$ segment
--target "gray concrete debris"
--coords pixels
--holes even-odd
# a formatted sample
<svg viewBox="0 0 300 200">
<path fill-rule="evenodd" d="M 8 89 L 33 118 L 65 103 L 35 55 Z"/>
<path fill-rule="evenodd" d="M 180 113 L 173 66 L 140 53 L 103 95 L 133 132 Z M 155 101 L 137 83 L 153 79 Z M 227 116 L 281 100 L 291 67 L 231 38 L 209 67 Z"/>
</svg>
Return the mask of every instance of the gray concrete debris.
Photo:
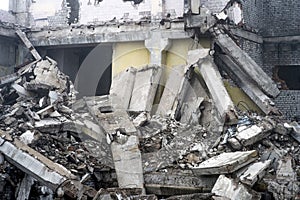
<svg viewBox="0 0 300 200">
<path fill-rule="evenodd" d="M 212 30 L 213 34 L 214 35 L 216 44 L 221 48 L 223 52 L 227 55 L 250 77 L 262 90 L 264 92 L 268 95 L 275 97 L 279 94 L 279 90 L 276 85 L 272 80 L 252 58 L 244 51 L 226 34 L 220 32 L 220 30 L 216 29 L 217 30 Z"/>
<path fill-rule="evenodd" d="M 124 188 L 144 188 L 144 184 L 143 171 L 142 164 L 141 153 L 138 147 L 139 143 L 138 137 L 134 136 L 129 136 L 127 141 L 125 143 L 121 144 L 114 142 L 111 145 L 112 154 L 118 179 L 118 183 L 119 187 Z"/>
<path fill-rule="evenodd" d="M 213 187 L 215 183 L 218 178 L 218 175 L 214 176 L 197 176 L 192 173 L 192 171 L 185 170 L 178 172 L 161 172 L 147 173 L 144 175 L 145 181 L 145 186 L 147 193 L 152 193 L 158 195 L 166 195 L 164 196 L 173 195 L 182 195 L 188 193 L 195 193 L 210 192 Z"/>
<path fill-rule="evenodd" d="M 190 200 L 190 199 L 205 200 L 212 199 L 213 194 L 209 193 L 193 193 L 195 194 L 180 195 L 168 197 L 166 200 Z"/>
<path fill-rule="evenodd" d="M 199 124 L 200 119 L 201 115 L 201 112 L 200 107 L 204 99 L 204 98 L 199 97 L 199 98 L 192 100 L 194 101 L 184 103 L 181 109 L 181 115 L 180 122 L 186 124 Z"/>
<path fill-rule="evenodd" d="M 210 49 L 196 49 L 198 50 L 193 50 L 188 52 L 188 63 L 192 65 L 196 65 L 198 67 L 201 74 L 208 88 L 217 109 L 220 115 L 223 119 L 228 118 L 230 119 L 228 120 L 233 120 L 235 119 L 234 115 L 231 114 L 235 112 L 234 109 L 234 105 L 222 81 L 221 75 L 220 74 L 214 62 L 209 54 Z"/>
<path fill-rule="evenodd" d="M 261 199 L 260 195 L 244 186 L 242 183 L 236 183 L 233 179 L 229 178 L 228 178 L 224 175 L 220 175 L 217 181 L 212 190 L 212 194 L 213 193 L 218 197 L 226 198 L 232 200 L 257 200 Z"/>
<path fill-rule="evenodd" d="M 245 167 L 245 169 L 240 169 L 244 172 L 239 176 L 240 181 L 246 185 L 251 186 L 251 187 L 258 181 L 263 178 L 271 163 L 271 160 L 265 160 L 267 161 L 258 162 L 251 164 L 250 165 Z"/>
<path fill-rule="evenodd" d="M 235 63 L 232 58 L 227 55 L 223 55 L 219 54 L 214 57 L 217 61 L 219 66 L 226 71 L 226 72 L 251 99 L 265 114 L 278 113 L 278 109 L 272 105 L 274 104 L 270 98 L 262 92 L 254 81 Z"/>
<path fill-rule="evenodd" d="M 126 111 L 127 110 L 119 109 L 114 109 L 112 105 L 110 96 L 100 96 L 96 97 L 87 97 L 84 99 L 88 109 L 90 113 L 97 121 L 101 128 L 102 127 L 105 131 L 105 132 L 112 135 L 113 133 L 114 135 L 117 130 L 121 130 L 128 134 L 136 134 L 136 129 L 133 124 L 130 120 L 129 116 Z"/>
<path fill-rule="evenodd" d="M 156 90 L 159 84 L 162 72 L 162 68 L 158 66 L 147 66 L 141 69 L 139 69 L 136 73 L 136 77 L 132 94 L 130 102 L 129 110 L 132 111 L 136 112 L 140 112 L 144 111 L 151 112 L 152 108 L 152 105 L 156 94 Z"/>
<path fill-rule="evenodd" d="M 19 200 L 21 200 L 28 199 L 30 194 L 31 188 L 34 183 L 34 179 L 30 176 L 29 175 L 25 175 L 25 176 L 22 181 L 18 188 L 18 194 L 16 199 Z"/>
<path fill-rule="evenodd" d="M 266 120 L 263 120 L 257 124 L 250 126 L 242 126 L 238 128 L 238 132 L 234 134 L 232 138 L 228 139 L 228 141 L 233 148 L 236 149 L 241 149 L 241 147 L 251 145 L 269 136 L 274 127 L 274 123 L 271 122 Z"/>
<path fill-rule="evenodd" d="M 132 94 L 134 86 L 137 71 L 135 68 L 131 67 L 120 73 L 114 77 L 113 76 L 112 85 L 110 90 L 110 94 L 112 101 L 112 103 L 115 109 L 122 109 L 127 110 L 129 107 L 130 101 Z"/>
<path fill-rule="evenodd" d="M 198 166 L 193 168 L 194 173 L 196 174 L 203 175 L 222 174 L 226 174 L 234 172 L 252 162 L 256 160 L 258 156 L 258 152 L 254 150 L 251 151 L 223 153 L 217 156 L 211 158 L 203 162 Z"/>
<path fill-rule="evenodd" d="M 176 107 L 176 100 L 178 101 L 177 97 L 184 78 L 187 70 L 187 67 L 183 66 L 180 65 L 173 68 L 169 76 L 167 81 L 162 95 L 160 99 L 160 102 L 157 109 L 156 114 L 158 115 L 167 116 L 169 113 L 172 117 L 174 114 L 174 107 Z"/>
</svg>

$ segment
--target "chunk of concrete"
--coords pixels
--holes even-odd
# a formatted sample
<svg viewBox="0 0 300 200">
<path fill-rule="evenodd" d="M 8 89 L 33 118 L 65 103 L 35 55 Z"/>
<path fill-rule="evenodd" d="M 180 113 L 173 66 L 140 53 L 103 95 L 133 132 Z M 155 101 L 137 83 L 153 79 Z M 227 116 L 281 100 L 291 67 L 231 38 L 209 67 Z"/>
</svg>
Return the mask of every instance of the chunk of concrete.
<svg viewBox="0 0 300 200">
<path fill-rule="evenodd" d="M 259 123 L 259 124 L 248 127 L 237 132 L 235 136 L 232 138 L 228 139 L 228 142 L 231 144 L 233 148 L 240 146 L 236 144 L 235 143 L 237 142 L 244 146 L 248 146 L 253 144 L 265 138 L 271 134 L 271 130 L 275 127 L 271 123 L 265 120 L 264 120 Z"/>
<path fill-rule="evenodd" d="M 177 67 L 173 67 L 167 81 L 157 109 L 156 114 L 159 115 L 165 116 L 169 114 L 169 113 L 173 111 L 175 102 L 176 102 L 177 96 L 185 74 L 186 68 L 185 66 L 175 66 Z"/>
<path fill-rule="evenodd" d="M 199 121 L 201 116 L 201 112 L 200 107 L 204 99 L 205 98 L 199 97 L 197 98 L 195 98 L 194 101 L 184 103 L 181 109 L 181 117 L 180 122 L 186 124 L 199 124 Z"/>
<path fill-rule="evenodd" d="M 144 111 L 151 112 L 157 88 L 159 84 L 162 72 L 162 68 L 158 66 L 147 66 L 137 71 L 133 90 L 130 102 L 129 110 L 131 111 L 138 112 L 142 112 Z"/>
<path fill-rule="evenodd" d="M 194 167 L 193 170 L 195 174 L 203 175 L 222 174 L 226 174 L 234 172 L 252 162 L 256 160 L 258 156 L 258 152 L 255 150 L 251 150 L 253 151 L 247 151 L 243 152 L 239 151 L 237 152 L 223 153 L 217 156 L 211 158 L 201 163 L 198 167 Z"/>
<path fill-rule="evenodd" d="M 221 117 L 225 119 L 227 117 L 231 118 L 232 117 L 234 118 L 232 114 L 233 111 L 234 113 L 234 105 L 222 81 L 222 78 L 216 66 L 213 61 L 211 56 L 209 54 L 210 49 L 197 49 L 188 52 L 188 63 L 192 64 L 197 65 L 202 76 L 208 88 L 212 98 L 219 113 Z"/>
<path fill-rule="evenodd" d="M 239 177 L 240 181 L 245 184 L 252 187 L 252 186 L 264 176 L 272 161 L 270 160 L 265 160 L 267 161 L 258 162 L 251 164 L 244 169 L 242 174 Z"/>
<path fill-rule="evenodd" d="M 145 182 L 145 186 L 147 193 L 150 193 L 158 195 L 167 195 L 165 196 L 174 195 L 182 195 L 188 193 L 206 192 L 210 192 L 218 178 L 218 175 L 214 176 L 198 176 L 194 175 L 191 171 L 187 170 L 185 171 L 175 172 L 162 172 L 146 173 L 144 174 Z"/>
<path fill-rule="evenodd" d="M 292 165 L 292 158 L 293 157 L 287 156 L 278 161 L 278 167 L 276 173 L 276 178 L 282 180 L 286 180 L 286 181 L 290 180 L 291 181 L 295 181 L 297 176 Z"/>
<path fill-rule="evenodd" d="M 261 88 L 263 92 L 270 96 L 275 97 L 280 93 L 276 85 L 272 80 L 253 59 L 234 42 L 227 34 L 219 32 L 221 31 L 219 30 L 215 30 L 215 40 L 216 44 L 220 47 L 225 54 L 231 57 L 234 62 L 245 72 L 246 72 L 249 77 L 254 81 L 255 81 L 257 85 Z"/>
<path fill-rule="evenodd" d="M 132 67 L 131 67 L 113 77 L 112 84 L 110 91 L 110 95 L 112 99 L 112 103 L 115 109 L 123 109 L 127 110 L 128 109 L 132 93 L 136 76 L 136 69 Z"/>
<path fill-rule="evenodd" d="M 144 188 L 144 183 L 142 163 L 141 153 L 138 146 L 139 145 L 139 141 L 138 137 L 134 136 L 129 136 L 127 141 L 123 144 L 120 144 L 116 142 L 111 143 L 111 148 L 116 171 L 117 175 L 118 183 L 119 187 L 124 188 Z"/>
<path fill-rule="evenodd" d="M 213 193 L 217 196 L 230 199 L 231 200 L 257 200 L 261 198 L 260 195 L 253 191 L 248 189 L 241 183 L 237 183 L 232 179 L 228 178 L 224 175 L 220 175 L 217 181 L 212 190 L 212 194 Z"/>
</svg>

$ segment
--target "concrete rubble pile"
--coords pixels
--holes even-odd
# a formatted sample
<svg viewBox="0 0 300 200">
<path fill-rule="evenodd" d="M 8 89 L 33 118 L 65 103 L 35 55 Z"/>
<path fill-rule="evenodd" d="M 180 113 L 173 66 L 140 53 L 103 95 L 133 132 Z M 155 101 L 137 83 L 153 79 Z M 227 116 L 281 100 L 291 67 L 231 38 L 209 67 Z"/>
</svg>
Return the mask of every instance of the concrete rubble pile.
<svg viewBox="0 0 300 200">
<path fill-rule="evenodd" d="M 154 105 L 163 68 L 156 66 L 147 66 L 141 69 L 130 68 L 114 78 L 110 95 L 81 98 L 76 100 L 76 92 L 68 77 L 60 72 L 55 61 L 49 58 L 32 62 L 10 76 L 1 78 L 0 163 L 1 196 L 7 199 L 164 199 L 294 199 L 299 198 L 299 157 L 300 127 L 297 122 L 286 122 L 276 115 L 260 116 L 254 113 L 238 111 L 233 105 L 223 85 L 221 76 L 207 50 L 189 52 L 189 65 L 171 73 L 158 105 Z M 199 81 L 199 71 L 204 79 Z"/>
</svg>

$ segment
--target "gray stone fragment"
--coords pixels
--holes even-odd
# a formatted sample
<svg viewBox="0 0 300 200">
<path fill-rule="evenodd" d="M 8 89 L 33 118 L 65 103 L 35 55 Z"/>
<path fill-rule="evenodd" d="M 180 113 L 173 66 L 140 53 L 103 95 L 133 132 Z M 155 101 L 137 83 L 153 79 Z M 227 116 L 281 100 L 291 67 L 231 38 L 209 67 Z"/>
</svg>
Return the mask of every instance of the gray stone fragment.
<svg viewBox="0 0 300 200">
<path fill-rule="evenodd" d="M 133 90 L 130 102 L 129 110 L 131 111 L 138 112 L 146 111 L 151 112 L 158 85 L 159 85 L 160 79 L 162 72 L 162 68 L 158 66 L 147 66 L 137 71 Z"/>
<path fill-rule="evenodd" d="M 226 174 L 234 172 L 237 170 L 250 163 L 257 159 L 258 155 L 258 152 L 254 150 L 250 151 L 247 151 L 243 152 L 239 151 L 237 152 L 223 153 L 217 156 L 211 158 L 201 163 L 198 167 L 194 167 L 193 170 L 195 174 L 203 175 L 220 174 Z"/>
<path fill-rule="evenodd" d="M 246 188 L 242 183 L 237 183 L 232 179 L 228 178 L 224 175 L 220 175 L 217 181 L 212 190 L 212 194 L 213 193 L 217 196 L 227 198 L 231 200 L 258 200 L 262 197 L 255 192 Z"/>
</svg>

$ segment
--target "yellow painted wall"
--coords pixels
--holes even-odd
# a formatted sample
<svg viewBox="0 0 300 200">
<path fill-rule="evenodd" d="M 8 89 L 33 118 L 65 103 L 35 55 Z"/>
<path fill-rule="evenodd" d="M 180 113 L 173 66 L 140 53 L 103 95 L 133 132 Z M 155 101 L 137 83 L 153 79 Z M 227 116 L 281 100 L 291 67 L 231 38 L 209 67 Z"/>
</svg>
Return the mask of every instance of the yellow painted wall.
<svg viewBox="0 0 300 200">
<path fill-rule="evenodd" d="M 112 75 L 114 76 L 122 71 L 123 71 L 129 67 L 134 67 L 138 68 L 146 65 L 149 64 L 150 60 L 150 54 L 146 47 L 145 46 L 143 41 L 139 42 L 130 42 L 118 43 L 114 44 L 113 50 L 112 69 Z"/>
<path fill-rule="evenodd" d="M 251 111 L 253 111 L 263 115 L 263 113 L 260 109 L 240 88 L 233 86 L 232 87 L 228 81 L 225 81 L 224 84 L 235 106 L 237 106 L 240 110 L 247 111 L 248 109 Z"/>
</svg>

